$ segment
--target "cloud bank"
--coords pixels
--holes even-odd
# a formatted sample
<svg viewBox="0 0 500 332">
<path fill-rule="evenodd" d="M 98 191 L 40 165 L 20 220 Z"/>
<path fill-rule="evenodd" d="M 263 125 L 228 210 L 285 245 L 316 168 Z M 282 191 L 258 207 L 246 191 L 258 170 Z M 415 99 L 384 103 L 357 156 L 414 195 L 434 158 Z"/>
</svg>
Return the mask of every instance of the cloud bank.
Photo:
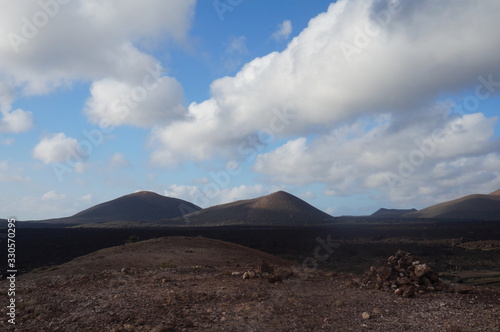
<svg viewBox="0 0 500 332">
<path fill-rule="evenodd" d="M 496 164 L 498 158 L 498 142 L 494 136 L 494 118 L 487 118 L 481 112 L 481 101 L 496 96 L 500 90 L 500 35 L 495 33 L 500 27 L 496 14 L 500 9 L 500 2 L 492 0 L 478 2 L 461 0 L 451 2 L 379 0 L 344 0 L 330 5 L 328 11 L 312 19 L 307 28 L 291 41 L 284 51 L 271 53 L 247 63 L 235 76 L 218 79 L 211 84 L 211 98 L 201 103 L 191 103 L 184 119 L 155 129 L 152 133 L 155 150 L 151 158 L 154 163 L 167 165 L 184 160 L 204 160 L 218 156 L 241 158 L 241 144 L 250 138 L 269 131 L 278 111 L 295 115 L 282 129 L 271 131 L 272 138 L 286 139 L 286 144 L 256 158 L 254 170 L 279 183 L 290 184 L 325 183 L 330 189 L 325 192 L 340 194 L 382 188 L 393 199 L 444 191 L 437 188 L 469 185 L 468 192 L 484 189 L 488 181 L 500 186 L 498 172 L 491 169 L 479 171 L 486 164 Z M 407 176 L 400 176 L 399 165 L 422 142 L 432 138 L 437 137 L 433 151 L 414 163 L 419 165 Z M 475 91 L 480 97 L 472 112 L 450 115 L 455 112 L 456 102 L 439 100 L 442 95 Z M 472 172 L 465 165 L 482 174 L 464 180 L 456 174 L 460 172 Z M 392 175 L 399 176 L 398 187 L 387 184 Z"/>
</svg>

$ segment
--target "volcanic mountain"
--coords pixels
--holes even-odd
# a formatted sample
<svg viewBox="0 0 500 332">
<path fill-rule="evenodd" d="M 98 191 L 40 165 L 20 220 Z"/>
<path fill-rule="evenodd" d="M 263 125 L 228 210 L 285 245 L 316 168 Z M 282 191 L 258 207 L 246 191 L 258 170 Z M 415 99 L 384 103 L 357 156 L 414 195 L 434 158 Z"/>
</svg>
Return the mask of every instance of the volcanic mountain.
<svg viewBox="0 0 500 332">
<path fill-rule="evenodd" d="M 148 191 L 139 192 L 123 196 L 107 202 L 102 203 L 80 212 L 70 217 L 39 221 L 43 223 L 78 224 L 101 223 L 114 221 L 139 222 L 154 222 L 162 220 L 175 218 L 194 211 L 200 210 L 201 208 L 189 202 L 180 199 L 164 196 Z"/>
<path fill-rule="evenodd" d="M 183 216 L 183 220 L 189 224 L 210 226 L 221 225 L 276 225 L 280 226 L 291 225 L 300 225 L 319 224 L 333 221 L 333 217 L 321 211 L 295 196 L 283 191 L 279 191 L 272 194 L 254 199 L 243 200 L 211 207 Z"/>
<path fill-rule="evenodd" d="M 405 217 L 420 218 L 444 218 L 467 219 L 496 220 L 500 220 L 500 189 L 487 195 L 481 194 L 474 194 L 428 207 L 413 213 L 406 214 Z"/>
</svg>

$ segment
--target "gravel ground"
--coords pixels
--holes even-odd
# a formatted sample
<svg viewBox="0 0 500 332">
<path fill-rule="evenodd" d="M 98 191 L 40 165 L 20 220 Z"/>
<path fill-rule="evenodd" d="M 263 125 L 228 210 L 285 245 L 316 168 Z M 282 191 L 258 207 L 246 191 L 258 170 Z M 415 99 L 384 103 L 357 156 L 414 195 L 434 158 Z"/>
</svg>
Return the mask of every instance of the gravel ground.
<svg viewBox="0 0 500 332">
<path fill-rule="evenodd" d="M 7 331 L 363 331 L 500 331 L 500 290 L 496 288 L 479 287 L 466 294 L 438 292 L 422 294 L 412 298 L 397 296 L 393 292 L 356 287 L 352 280 L 360 276 L 319 271 L 308 273 L 284 260 L 252 249 L 220 241 L 201 238 L 183 238 L 179 237 L 150 240 L 102 250 L 46 271 L 28 273 L 18 278 L 16 288 L 16 325 L 9 324 L 6 305 L 1 306 L 0 329 Z M 270 283 L 265 277 L 242 279 L 244 272 L 257 270 L 258 261 L 268 262 L 276 273 L 287 277 L 281 282 Z M 1 292 L 0 301 L 7 304 L 7 292 Z M 4 279 L 0 284 L 3 290 L 9 287 Z"/>
</svg>

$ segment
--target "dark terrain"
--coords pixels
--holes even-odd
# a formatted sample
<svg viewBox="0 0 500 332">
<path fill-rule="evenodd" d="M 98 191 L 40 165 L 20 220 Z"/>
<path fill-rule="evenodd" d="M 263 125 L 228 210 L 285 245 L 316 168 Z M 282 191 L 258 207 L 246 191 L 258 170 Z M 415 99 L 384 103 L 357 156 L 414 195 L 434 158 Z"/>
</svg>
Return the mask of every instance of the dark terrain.
<svg viewBox="0 0 500 332">
<path fill-rule="evenodd" d="M 168 213 L 183 215 L 179 205 L 186 207 L 186 202 L 148 192 L 139 192 L 97 205 L 72 217 L 44 222 L 16 222 L 16 267 L 19 272 L 16 278 L 17 326 L 7 324 L 7 307 L 0 308 L 0 328 L 21 331 L 246 331 L 437 331 L 459 332 L 499 330 L 500 292 L 500 220 L 481 220 L 482 210 L 468 197 L 429 208 L 425 211 L 446 212 L 442 219 L 407 217 L 408 210 L 381 210 L 373 216 L 333 218 L 291 194 L 280 192 L 254 199 L 234 202 L 205 209 L 177 218 L 158 219 Z M 498 193 L 480 196 L 489 212 L 496 211 Z M 450 218 L 450 208 L 470 211 L 474 217 L 469 219 Z M 0 230 L 1 254 L 6 257 L 6 228 Z M 7 290 L 6 270 L 3 265 L 1 286 Z M 3 304 L 9 300 L 5 291 L 0 296 Z"/>
<path fill-rule="evenodd" d="M 48 229 L 18 228 L 16 235 L 18 269 L 23 273 L 36 269 L 43 269 L 66 262 L 80 256 L 100 249 L 123 244 L 127 242 L 169 236 L 199 236 L 227 241 L 267 252 L 302 264 L 307 257 L 314 257 L 315 250 L 320 244 L 318 240 L 331 244 L 332 251 L 326 260 L 317 263 L 319 268 L 328 270 L 360 273 L 371 265 L 375 265 L 399 249 L 406 250 L 430 263 L 440 272 L 458 272 L 488 270 L 500 272 L 500 228 L 497 221 L 440 221 L 389 223 L 336 224 L 325 226 L 280 227 L 195 227 L 189 228 L 99 229 L 85 228 L 81 229 L 65 228 Z M 5 256 L 5 240 L 2 240 L 2 250 Z M 322 249 L 321 256 L 326 252 Z"/>
<path fill-rule="evenodd" d="M 267 248 L 294 259 L 296 263 L 247 247 L 199 236 L 191 237 L 171 236 L 125 244 L 96 251 L 56 266 L 35 269 L 16 278 L 16 325 L 8 324 L 7 306 L 0 308 L 0 329 L 7 331 L 91 331 L 132 332 L 205 331 L 277 331 L 281 332 L 326 331 L 491 332 L 500 330 L 500 289 L 491 285 L 475 286 L 447 282 L 429 268 L 427 258 L 435 262 L 451 260 L 450 269 L 491 268 L 498 272 L 498 249 L 494 240 L 474 241 L 480 238 L 493 238 L 485 235 L 493 224 L 474 224 L 467 241 L 448 238 L 451 228 L 433 225 L 404 225 L 400 228 L 393 225 L 339 225 L 331 227 L 272 229 L 210 229 L 190 229 L 183 232 L 231 238 Z M 55 241 L 58 245 L 41 252 L 60 258 L 71 240 L 79 240 L 88 245 L 105 244 L 102 234 L 115 241 L 136 240 L 138 236 L 159 236 L 150 229 L 146 233 L 136 229 L 134 235 L 116 230 L 43 230 L 41 240 Z M 376 290 L 369 282 L 387 272 L 387 262 L 393 262 L 386 277 L 390 285 Z M 423 276 L 416 287 L 399 278 L 402 265 L 413 277 Z M 400 250 L 388 253 L 392 247 L 416 249 L 427 256 L 411 255 Z M 380 235 L 390 229 L 389 235 L 407 235 L 404 241 Z M 428 230 L 446 236 L 444 240 L 424 235 Z M 369 269 L 365 274 L 327 271 Z M 35 239 L 37 234 L 23 231 L 23 241 Z M 72 245 L 67 247 L 70 254 L 86 248 Z M 7 291 L 0 295 L 1 303 L 8 303 Z M 43 248 L 43 244 L 35 241 L 30 250 Z M 9 281 L 0 279 L 0 286 L 7 290 Z M 316 270 L 313 257 L 323 260 Z M 419 286 L 418 294 L 406 293 Z M 330 253 L 319 244 L 318 235 Z M 473 245 L 468 249 L 459 247 L 466 244 Z M 373 261 L 378 267 L 369 267 Z M 471 227 L 470 223 L 458 227 Z M 412 237 L 419 230 L 422 234 Z"/>
</svg>

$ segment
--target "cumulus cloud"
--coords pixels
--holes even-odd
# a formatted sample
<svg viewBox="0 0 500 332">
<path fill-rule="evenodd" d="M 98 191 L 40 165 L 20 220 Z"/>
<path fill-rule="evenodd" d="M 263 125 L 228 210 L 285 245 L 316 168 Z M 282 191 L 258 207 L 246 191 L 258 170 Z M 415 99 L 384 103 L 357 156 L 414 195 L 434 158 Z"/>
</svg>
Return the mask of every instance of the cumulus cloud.
<svg viewBox="0 0 500 332">
<path fill-rule="evenodd" d="M 181 42 L 189 28 L 195 4 L 194 0 L 174 0 L 170 1 L 150 0 L 140 2 L 128 1 L 71 1 L 66 4 L 59 4 L 55 1 L 55 6 L 49 8 L 41 6 L 41 2 L 34 0 L 19 2 L 9 2 L 0 15 L 1 26 L 0 33 L 9 38 L 3 38 L 0 42 L 0 72 L 13 80 L 28 93 L 42 93 L 75 79 L 101 79 L 108 76 L 117 79 L 143 76 L 143 69 L 153 61 L 152 57 L 140 51 L 134 44 L 165 36 Z"/>
<path fill-rule="evenodd" d="M 130 162 L 123 156 L 123 154 L 117 152 L 111 157 L 109 163 L 111 167 L 111 168 L 115 169 L 120 168 L 126 168 L 131 166 Z"/>
<path fill-rule="evenodd" d="M 494 138 L 495 118 L 488 118 L 480 113 L 471 114 L 458 118 L 446 118 L 447 108 L 443 106 L 433 108 L 435 113 L 433 117 L 425 117 L 427 125 L 423 126 L 417 121 L 401 130 L 394 130 L 394 123 L 390 116 L 384 116 L 372 121 L 359 121 L 333 130 L 329 133 L 312 140 L 302 137 L 292 140 L 270 152 L 258 156 L 253 170 L 267 175 L 270 180 L 285 184 L 302 185 L 312 183 L 320 183 L 325 185 L 324 195 L 339 196 L 368 192 L 375 190 L 382 192 L 392 201 L 407 203 L 413 201 L 423 202 L 428 197 L 452 198 L 449 193 L 457 195 L 473 192 L 487 192 L 493 188 L 500 187 L 500 172 L 494 168 L 500 157 L 499 151 L 500 141 Z M 461 193 L 455 192 L 456 188 L 467 188 Z"/>
<path fill-rule="evenodd" d="M 276 136 L 288 138 L 320 133 L 367 116 L 390 114 L 403 127 L 407 125 L 403 120 L 432 102 L 440 95 L 474 88 L 478 83 L 478 77 L 492 80 L 493 93 L 499 93 L 500 65 L 497 55 L 500 51 L 500 35 L 490 32 L 500 29 L 500 24 L 495 15 L 500 9 L 499 1 L 489 0 L 478 3 L 465 0 L 442 3 L 427 0 L 416 3 L 409 1 L 349 1 L 343 0 L 330 5 L 328 11 L 312 19 L 307 28 L 291 41 L 283 52 L 275 52 L 249 62 L 233 77 L 224 77 L 211 83 L 211 98 L 204 102 L 190 105 L 186 119 L 157 129 L 152 133 L 152 140 L 157 142 L 152 161 L 167 163 L 175 156 L 176 160 L 191 158 L 205 159 L 215 156 L 221 151 L 237 147 L 248 136 L 270 127 L 276 110 L 293 113 L 297 116 L 283 130 L 272 132 Z"/>
<path fill-rule="evenodd" d="M 250 185 L 243 185 L 235 187 L 230 187 L 218 188 L 218 190 L 215 194 L 212 189 L 208 187 L 209 183 L 208 184 L 199 186 L 189 185 L 171 185 L 163 191 L 163 195 L 183 199 L 191 202 L 201 207 L 205 208 L 210 206 L 232 202 L 239 200 L 255 198 L 279 190 L 277 186 L 269 187 L 260 184 Z"/>
<path fill-rule="evenodd" d="M 13 89 L 11 85 L 7 83 L 0 81 L 0 133 L 17 133 L 24 132 L 29 130 L 33 127 L 34 123 L 34 119 L 32 113 L 19 109 L 13 110 L 11 105 L 15 97 Z"/>
<path fill-rule="evenodd" d="M 116 126 L 125 124 L 146 127 L 169 122 L 173 120 L 180 119 L 186 108 L 182 107 L 183 97 L 183 90 L 181 86 L 175 79 L 165 76 L 157 76 L 147 73 L 144 80 L 138 85 L 112 79 L 104 79 L 94 82 L 91 87 L 91 98 L 87 101 L 87 105 L 85 111 L 90 120 L 97 124 L 104 124 Z"/>
<path fill-rule="evenodd" d="M 31 112 L 24 111 L 21 109 L 17 109 L 12 111 L 2 111 L 1 113 L 2 117 L 0 119 L 0 133 L 18 133 L 27 131 L 34 127 L 34 120 L 33 116 Z"/>
<path fill-rule="evenodd" d="M 292 24 L 290 20 L 285 20 L 280 24 L 278 25 L 278 29 L 272 34 L 272 38 L 278 41 L 283 40 L 285 40 L 289 38 L 292 31 Z"/>
<path fill-rule="evenodd" d="M 41 139 L 41 141 L 37 144 L 33 150 L 33 157 L 42 161 L 46 164 L 49 164 L 55 162 L 63 162 L 67 161 L 71 158 L 81 159 L 85 155 L 76 139 L 67 136 L 63 133 L 59 133 L 57 134 L 49 135 Z"/>
<path fill-rule="evenodd" d="M 163 75 L 162 68 L 158 72 L 159 62 L 153 57 L 140 49 L 171 41 L 183 44 L 194 13 L 195 0 L 149 0 L 140 2 L 132 1 L 89 1 L 77 0 L 68 2 L 27 0 L 20 2 L 8 2 L 0 14 L 0 34 L 7 37 L 0 40 L 0 81 L 8 82 L 23 95 L 47 94 L 62 86 L 70 85 L 77 81 L 93 81 L 86 112 L 92 123 L 107 121 L 117 125 L 126 124 L 149 126 L 155 123 L 154 118 L 160 123 L 178 116 L 183 98 L 182 88 L 174 78 Z M 4 119 L 0 126 L 0 130 L 19 131 L 29 128 L 29 113 L 18 110 L 3 115 Z M 132 98 L 132 102 L 127 104 L 129 111 L 127 116 L 107 115 L 105 110 Z M 155 71 L 152 75 L 151 68 Z"/>
</svg>

